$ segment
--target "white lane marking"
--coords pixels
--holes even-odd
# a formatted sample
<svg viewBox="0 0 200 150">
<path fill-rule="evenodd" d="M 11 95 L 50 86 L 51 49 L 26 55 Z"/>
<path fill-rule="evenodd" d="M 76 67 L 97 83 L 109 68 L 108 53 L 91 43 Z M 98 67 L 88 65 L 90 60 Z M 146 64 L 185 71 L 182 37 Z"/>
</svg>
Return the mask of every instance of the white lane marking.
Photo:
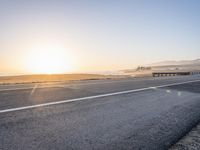
<svg viewBox="0 0 200 150">
<path fill-rule="evenodd" d="M 31 95 L 34 93 L 38 86 L 38 84 L 36 84 L 33 88 L 30 94 Z"/>
<path fill-rule="evenodd" d="M 168 84 L 157 86 L 143 88 L 137 89 L 129 90 L 118 92 L 103 94 L 92 96 L 85 97 L 72 99 L 59 101 L 55 102 L 51 102 L 40 104 L 28 106 L 21 107 L 8 109 L 2 110 L 0 110 L 0 113 L 4 113 L 17 111 L 30 109 L 40 107 L 55 105 L 66 103 L 78 101 L 81 101 L 90 99 L 101 98 L 105 97 L 118 95 L 131 93 L 138 92 L 142 91 L 155 89 L 160 88 L 173 86 L 177 85 L 181 85 L 189 83 L 200 82 L 200 80 L 192 80 L 194 81 L 189 81 L 178 83 Z"/>
</svg>

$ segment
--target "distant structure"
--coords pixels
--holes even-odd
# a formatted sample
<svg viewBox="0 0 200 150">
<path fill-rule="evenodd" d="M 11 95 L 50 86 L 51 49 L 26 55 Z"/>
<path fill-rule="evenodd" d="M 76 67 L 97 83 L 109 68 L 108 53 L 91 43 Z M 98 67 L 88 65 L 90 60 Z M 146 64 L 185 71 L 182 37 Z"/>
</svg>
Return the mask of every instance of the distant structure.
<svg viewBox="0 0 200 150">
<path fill-rule="evenodd" d="M 147 70 L 151 70 L 153 68 L 149 67 L 139 66 L 136 68 L 136 71 L 142 71 Z"/>
<path fill-rule="evenodd" d="M 155 77 L 159 77 L 162 76 L 160 77 L 165 76 L 180 76 L 191 75 L 195 75 L 200 74 L 200 71 L 187 71 L 179 70 L 175 70 L 173 71 L 164 71 L 156 72 L 152 72 L 152 76 Z"/>
</svg>

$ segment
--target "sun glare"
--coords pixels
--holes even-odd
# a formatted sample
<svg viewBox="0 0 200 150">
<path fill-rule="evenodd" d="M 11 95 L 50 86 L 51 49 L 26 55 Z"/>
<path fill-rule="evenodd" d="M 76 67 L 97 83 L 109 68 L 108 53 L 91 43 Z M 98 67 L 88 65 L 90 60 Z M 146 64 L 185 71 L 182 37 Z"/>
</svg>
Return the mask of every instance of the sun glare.
<svg viewBox="0 0 200 150">
<path fill-rule="evenodd" d="M 63 48 L 52 46 L 42 46 L 35 48 L 31 49 L 26 57 L 27 57 L 26 66 L 27 70 L 31 73 L 44 74 L 56 74 L 70 72 L 72 68 L 72 66 L 69 54 L 67 54 L 66 50 Z"/>
</svg>

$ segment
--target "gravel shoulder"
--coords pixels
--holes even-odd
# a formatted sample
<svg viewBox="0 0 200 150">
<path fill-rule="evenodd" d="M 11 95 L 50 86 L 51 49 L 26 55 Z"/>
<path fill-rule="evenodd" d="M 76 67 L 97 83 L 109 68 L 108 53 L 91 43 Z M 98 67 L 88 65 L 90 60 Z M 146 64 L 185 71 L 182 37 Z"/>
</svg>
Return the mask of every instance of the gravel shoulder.
<svg viewBox="0 0 200 150">
<path fill-rule="evenodd" d="M 185 136 L 181 139 L 174 145 L 169 149 L 172 150 L 199 150 L 200 148 L 200 124 L 199 124 L 194 128 Z"/>
</svg>

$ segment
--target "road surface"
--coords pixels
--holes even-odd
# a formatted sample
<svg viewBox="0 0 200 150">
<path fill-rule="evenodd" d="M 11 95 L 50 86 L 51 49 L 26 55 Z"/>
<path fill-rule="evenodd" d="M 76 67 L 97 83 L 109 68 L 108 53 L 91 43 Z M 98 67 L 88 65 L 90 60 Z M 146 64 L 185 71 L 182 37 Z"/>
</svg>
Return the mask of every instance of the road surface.
<svg viewBox="0 0 200 150">
<path fill-rule="evenodd" d="M 0 86 L 0 149 L 5 150 L 30 150 L 55 150 L 53 149 L 62 150 L 71 149 L 75 150 L 112 149 L 167 149 L 193 128 L 200 120 L 200 76 L 187 76 L 183 77 L 168 77 L 135 79 L 106 80 L 92 81 L 81 81 L 66 83 L 56 83 L 41 85 L 42 84 L 16 85 L 12 85 Z"/>
</svg>

